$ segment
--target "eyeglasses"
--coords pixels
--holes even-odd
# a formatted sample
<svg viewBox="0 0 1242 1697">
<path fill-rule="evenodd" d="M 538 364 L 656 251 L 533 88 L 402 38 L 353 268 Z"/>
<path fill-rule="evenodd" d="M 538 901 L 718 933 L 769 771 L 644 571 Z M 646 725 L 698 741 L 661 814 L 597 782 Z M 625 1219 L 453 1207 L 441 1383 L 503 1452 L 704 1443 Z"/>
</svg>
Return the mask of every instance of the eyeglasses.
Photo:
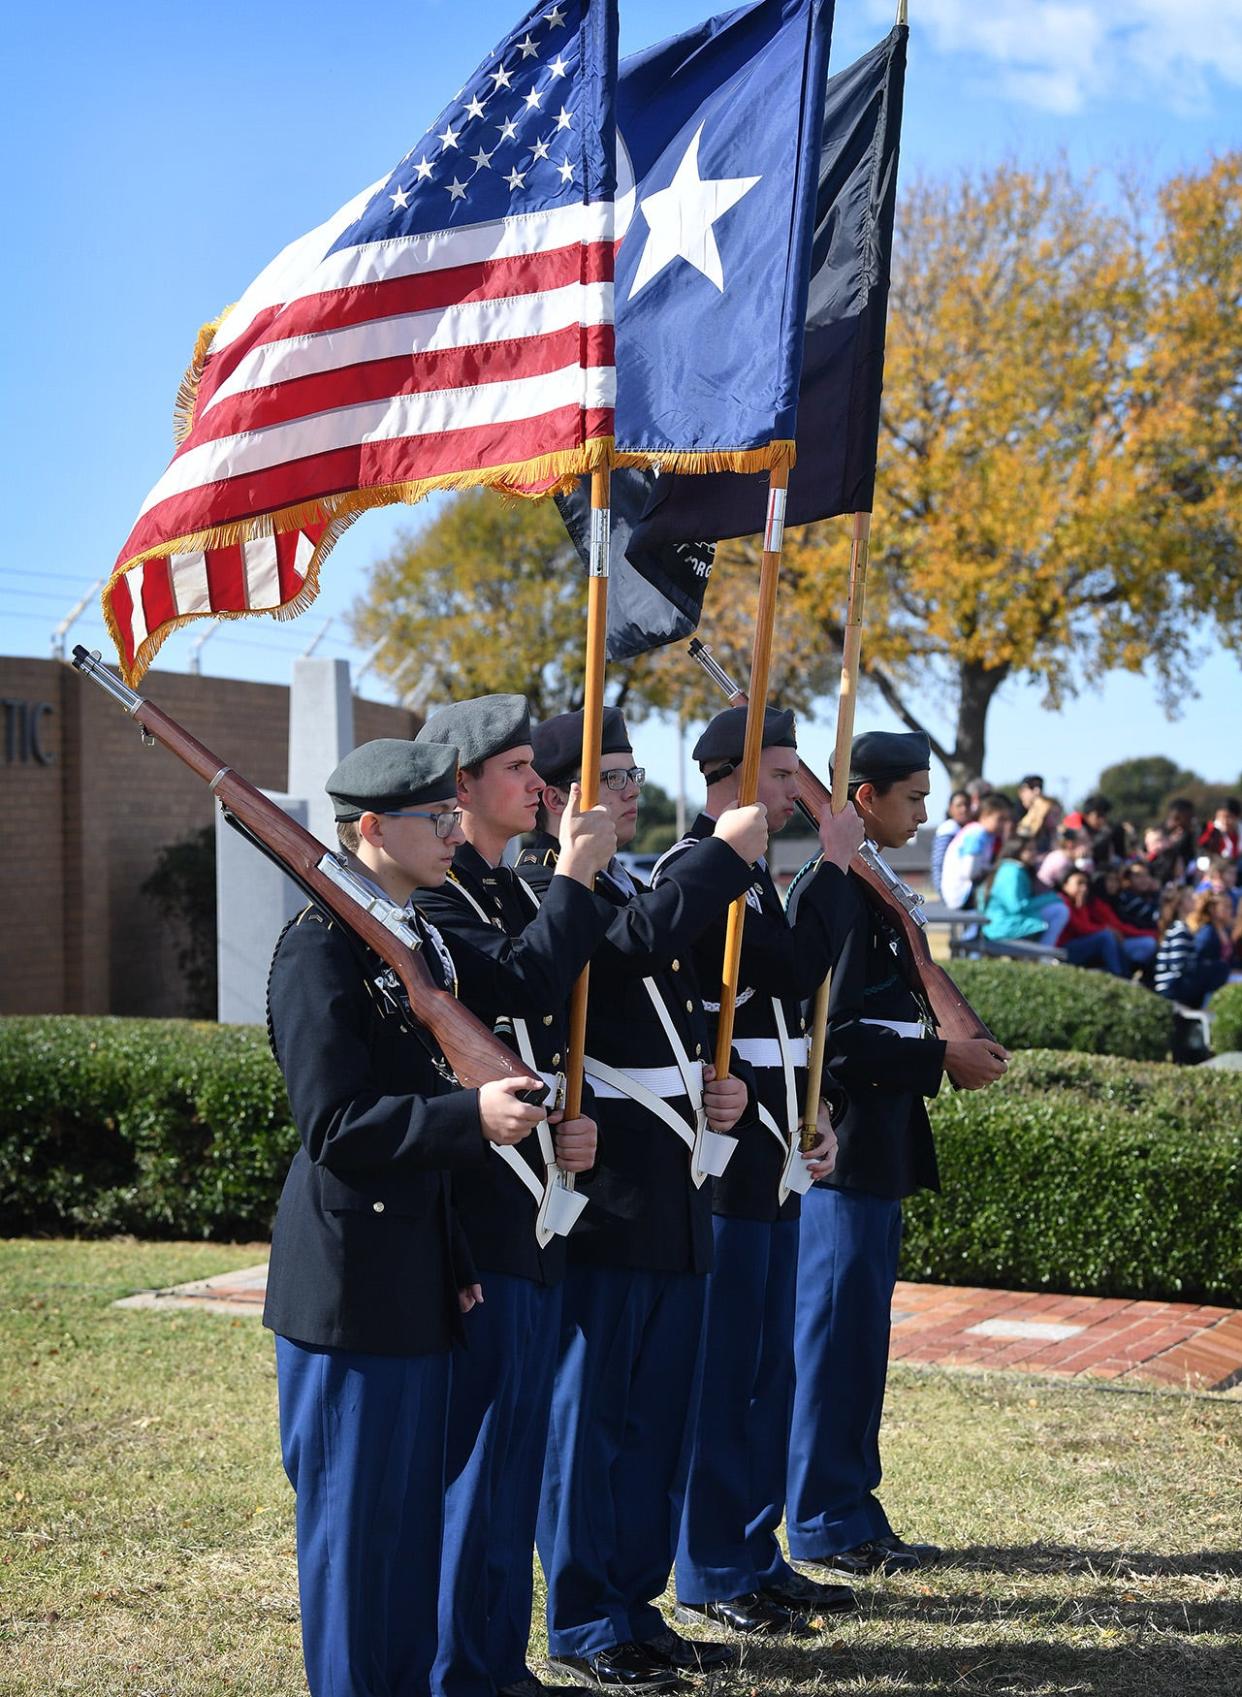
<svg viewBox="0 0 1242 1697">
<path fill-rule="evenodd" d="M 645 782 L 646 774 L 645 767 L 632 767 L 627 769 L 615 769 L 600 772 L 600 782 L 606 787 L 614 791 L 621 791 L 630 785 L 640 789 Z"/>
<path fill-rule="evenodd" d="M 388 810 L 382 814 L 386 817 L 413 817 L 429 819 L 433 822 L 435 836 L 442 841 L 448 839 L 461 823 L 462 809 L 453 809 L 442 812 L 412 809 Z"/>
</svg>

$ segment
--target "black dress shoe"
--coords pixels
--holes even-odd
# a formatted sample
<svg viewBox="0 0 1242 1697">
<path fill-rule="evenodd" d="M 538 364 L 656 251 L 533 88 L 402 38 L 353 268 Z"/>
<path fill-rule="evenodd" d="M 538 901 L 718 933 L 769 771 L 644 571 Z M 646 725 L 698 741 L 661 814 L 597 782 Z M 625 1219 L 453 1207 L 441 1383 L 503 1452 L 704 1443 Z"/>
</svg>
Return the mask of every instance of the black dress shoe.
<svg viewBox="0 0 1242 1697">
<path fill-rule="evenodd" d="M 690 1640 L 666 1627 L 662 1632 L 638 1646 L 667 1668 L 679 1672 L 707 1672 L 737 1665 L 740 1657 L 737 1647 L 723 1642 Z"/>
<path fill-rule="evenodd" d="M 776 1606 L 802 1615 L 848 1611 L 859 1607 L 856 1595 L 850 1586 L 817 1582 L 802 1574 L 792 1571 L 778 1582 L 762 1588 L 760 1597 Z"/>
<path fill-rule="evenodd" d="M 727 1600 L 716 1600 L 695 1604 L 677 1604 L 674 1613 L 679 1621 L 696 1624 L 706 1621 L 722 1625 L 739 1634 L 756 1636 L 786 1634 L 802 1624 L 805 1610 L 778 1604 L 765 1594 L 753 1593 Z"/>
<path fill-rule="evenodd" d="M 908 1544 L 892 1532 L 829 1557 L 818 1563 L 854 1577 L 878 1573 L 895 1573 L 914 1570 L 939 1560 L 941 1552 L 938 1547 L 928 1544 Z"/>
<path fill-rule="evenodd" d="M 549 1657 L 549 1666 L 553 1671 L 569 1675 L 597 1691 L 664 1692 L 685 1690 L 686 1686 L 666 1659 L 650 1654 L 647 1648 L 631 1642 L 609 1647 L 586 1657 L 563 1656 Z"/>
</svg>

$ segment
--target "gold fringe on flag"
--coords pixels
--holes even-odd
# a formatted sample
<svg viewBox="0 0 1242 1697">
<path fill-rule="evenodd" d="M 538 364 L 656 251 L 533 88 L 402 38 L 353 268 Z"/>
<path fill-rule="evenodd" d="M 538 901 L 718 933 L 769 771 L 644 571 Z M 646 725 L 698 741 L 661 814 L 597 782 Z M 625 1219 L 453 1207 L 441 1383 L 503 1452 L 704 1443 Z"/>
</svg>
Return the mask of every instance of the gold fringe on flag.
<svg viewBox="0 0 1242 1697">
<path fill-rule="evenodd" d="M 702 452 L 661 453 L 618 450 L 613 465 L 660 469 L 661 473 L 762 472 L 781 467 L 790 468 L 795 464 L 796 455 L 794 440 L 778 439 L 758 448 L 714 450 Z"/>
<path fill-rule="evenodd" d="M 218 329 L 234 308 L 230 304 L 217 317 L 200 328 L 189 365 L 179 385 L 174 405 L 173 433 L 175 445 L 179 447 L 188 435 L 193 425 L 199 386 L 206 359 Z"/>
<path fill-rule="evenodd" d="M 547 484 L 532 499 L 568 489 L 576 479 L 613 462 L 614 438 L 601 436 L 577 448 L 534 457 L 530 460 L 463 471 L 321 498 L 250 518 L 183 535 L 137 554 L 114 568 L 101 595 L 103 617 L 116 649 L 122 678 L 132 688 L 136 687 L 170 634 L 201 618 L 230 619 L 265 616 L 287 621 L 308 608 L 318 595 L 320 567 L 343 532 L 362 512 L 399 503 L 414 504 L 433 491 L 499 485 L 505 495 L 522 496 L 521 484 Z M 294 597 L 274 608 L 209 609 L 177 616 L 144 637 L 131 666 L 125 661 L 122 635 L 111 604 L 111 591 L 117 579 L 141 567 L 149 560 L 224 548 L 321 523 L 328 525 L 311 556 L 303 583 Z"/>
</svg>

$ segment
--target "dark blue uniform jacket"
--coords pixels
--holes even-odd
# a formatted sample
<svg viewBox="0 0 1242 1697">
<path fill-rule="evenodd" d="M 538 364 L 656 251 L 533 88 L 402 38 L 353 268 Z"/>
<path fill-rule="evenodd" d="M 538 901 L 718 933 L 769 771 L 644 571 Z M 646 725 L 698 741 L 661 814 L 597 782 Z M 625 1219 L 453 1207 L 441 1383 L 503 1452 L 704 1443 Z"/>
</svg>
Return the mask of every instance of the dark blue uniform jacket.
<svg viewBox="0 0 1242 1697">
<path fill-rule="evenodd" d="M 510 1021 L 514 1014 L 525 1020 L 537 1067 L 548 1074 L 563 1070 L 568 1043 L 567 1002 L 573 984 L 613 917 L 613 907 L 570 878 L 551 878 L 538 911 L 515 873 L 508 866 L 492 867 L 468 842 L 457 850 L 450 879 L 438 889 L 415 892 L 416 906 L 443 934 L 460 972 L 459 994 L 473 1012 L 516 1050 Z M 542 1250 L 534 1237 L 536 1201 L 505 1162 L 496 1157 L 454 1180 L 454 1197 L 477 1265 L 483 1270 L 517 1275 L 550 1285 L 563 1277 L 567 1239 L 557 1236 Z M 503 997 L 471 982 L 471 955 L 488 956 L 509 979 Z M 544 1169 L 537 1138 L 533 1134 L 516 1147 L 543 1184 Z M 464 894 L 468 892 L 490 918 L 481 919 Z"/>
<path fill-rule="evenodd" d="M 790 1038 L 801 1038 L 805 1030 L 804 1001 L 813 995 L 832 964 L 835 920 L 844 898 L 845 875 L 832 865 L 821 864 L 813 876 L 808 874 L 795 925 L 789 919 L 770 873 L 765 866 L 754 867 L 742 936 L 740 984 L 734 1023 L 734 1040 L 778 1038 L 772 998 L 779 998 Z M 715 1214 L 764 1221 L 798 1218 L 801 1198 L 794 1192 L 778 1207 L 778 1188 L 785 1155 L 769 1128 L 754 1115 L 734 1129 L 740 1143 L 723 1175 L 713 1182 L 713 1210 Z M 694 946 L 696 968 L 706 1002 L 714 1045 L 727 921 L 722 915 L 701 934 Z M 762 1066 L 753 1069 L 761 1102 L 783 1130 L 789 1118 L 783 1068 Z M 700 813 L 685 838 L 662 857 L 655 874 L 657 886 L 696 842 L 711 836 L 716 821 Z M 796 1069 L 799 1111 L 805 1094 L 805 1067 Z"/>
<path fill-rule="evenodd" d="M 301 1142 L 285 1182 L 275 1223 L 264 1314 L 265 1326 L 300 1343 L 382 1354 L 419 1354 L 446 1351 L 461 1334 L 457 1289 L 475 1281 L 475 1269 L 451 1201 L 449 1171 L 475 1172 L 492 1158 L 479 1126 L 478 1093 L 452 1084 L 429 1033 L 414 1026 L 394 995 L 375 987 L 384 965 L 346 929 L 312 906 L 288 927 L 277 945 L 269 982 L 269 1028 Z M 426 949 L 427 966 L 447 988 L 436 949 Z"/>
<path fill-rule="evenodd" d="M 850 1100 L 836 1128 L 840 1146 L 834 1173 L 821 1184 L 899 1200 L 921 1188 L 940 1188 L 933 1138 L 924 1098 L 937 1095 L 944 1070 L 945 1043 L 934 1037 L 901 1036 L 866 1021 L 892 1019 L 908 1025 L 926 1018 L 928 1012 L 909 986 L 914 967 L 899 929 L 877 911 L 854 874 L 845 876 L 841 904 L 834 912 L 837 928 L 830 994 L 826 1066 Z M 790 890 L 789 911 L 796 920 L 807 884 L 801 873 Z"/>
<path fill-rule="evenodd" d="M 685 855 L 658 888 L 632 894 L 604 873 L 595 888 L 613 911 L 607 932 L 591 958 L 586 1053 L 616 1068 L 673 1066 L 672 1049 L 642 981 L 652 977 L 691 1060 L 711 1060 L 710 1037 L 691 952 L 698 936 L 751 881 L 750 867 L 726 843 L 710 838 Z M 709 1271 L 712 1259 L 710 1182 L 696 1189 L 689 1178 L 689 1151 L 675 1133 L 643 1108 L 626 1099 L 596 1097 L 594 1113 L 600 1130 L 596 1168 L 584 1186 L 593 1203 L 569 1241 L 569 1262 L 672 1273 Z M 554 840 L 543 836 L 519 859 L 519 870 L 541 894 L 551 881 L 556 849 Z M 693 1126 L 689 1101 L 682 1095 L 669 1103 Z"/>
</svg>

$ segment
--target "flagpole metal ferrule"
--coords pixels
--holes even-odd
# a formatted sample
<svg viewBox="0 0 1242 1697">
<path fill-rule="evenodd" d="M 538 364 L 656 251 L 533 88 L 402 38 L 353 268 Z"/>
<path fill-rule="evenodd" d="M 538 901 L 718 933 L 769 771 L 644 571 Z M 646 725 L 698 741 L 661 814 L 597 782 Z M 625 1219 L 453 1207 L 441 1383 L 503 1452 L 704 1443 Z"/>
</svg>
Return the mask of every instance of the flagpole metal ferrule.
<svg viewBox="0 0 1242 1697">
<path fill-rule="evenodd" d="M 787 495 L 787 488 L 782 486 L 770 488 L 763 546 L 765 552 L 778 554 L 782 551 Z"/>
<path fill-rule="evenodd" d="M 143 698 L 114 675 L 102 662 L 99 651 L 89 652 L 79 644 L 73 650 L 71 665 L 89 677 L 121 704 L 125 711 L 132 715 L 144 704 Z"/>
<path fill-rule="evenodd" d="M 709 646 L 696 637 L 689 644 L 689 654 L 731 703 L 736 703 L 742 696 L 742 692 L 737 684 L 725 671 L 715 658 Z"/>
<path fill-rule="evenodd" d="M 607 578 L 609 574 L 610 544 L 610 506 L 592 506 L 591 513 L 588 576 L 596 578 Z"/>
</svg>

